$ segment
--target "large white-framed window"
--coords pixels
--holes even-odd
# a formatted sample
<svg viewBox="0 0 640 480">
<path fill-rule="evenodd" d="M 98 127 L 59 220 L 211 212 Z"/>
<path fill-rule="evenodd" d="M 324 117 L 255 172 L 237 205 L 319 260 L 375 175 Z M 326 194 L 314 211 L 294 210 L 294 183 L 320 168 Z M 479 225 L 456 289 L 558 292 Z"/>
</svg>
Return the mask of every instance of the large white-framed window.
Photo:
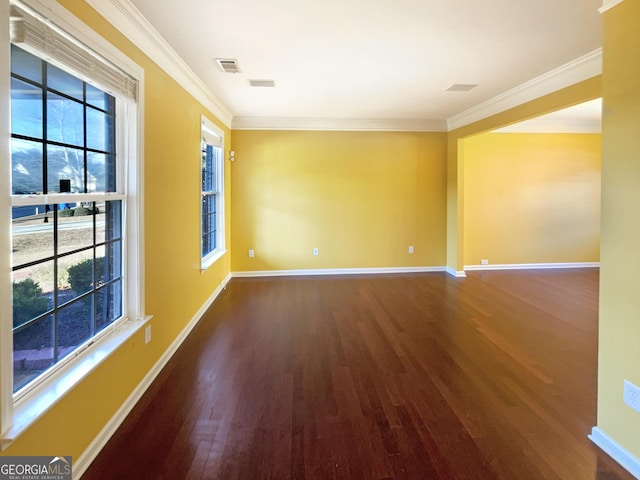
<svg viewBox="0 0 640 480">
<path fill-rule="evenodd" d="M 206 269 L 225 253 L 224 216 L 224 132 L 203 115 L 202 119 L 201 132 L 202 136 L 200 157 L 201 165 L 201 227 L 200 231 L 201 243 L 201 269 Z"/>
<path fill-rule="evenodd" d="M 10 27 L 10 46 L 0 41 L 11 52 L 0 70 L 9 81 L 1 81 L 0 117 L 7 114 L 11 120 L 8 129 L 0 123 L 2 134 L 2 172 L 10 181 L 0 183 L 0 233 L 0 269 L 0 336 L 0 391 L 2 442 L 9 443 L 144 322 L 144 280 L 142 260 L 142 158 L 139 140 L 142 130 L 141 101 L 143 70 L 52 0 L 28 0 L 11 2 L 9 18 L 0 16 Z"/>
</svg>

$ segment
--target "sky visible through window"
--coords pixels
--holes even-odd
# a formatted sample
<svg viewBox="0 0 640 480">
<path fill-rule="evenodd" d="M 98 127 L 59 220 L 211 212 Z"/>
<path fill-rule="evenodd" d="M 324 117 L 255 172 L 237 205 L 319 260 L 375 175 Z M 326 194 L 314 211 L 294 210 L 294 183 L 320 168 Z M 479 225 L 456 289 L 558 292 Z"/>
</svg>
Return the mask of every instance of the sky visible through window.
<svg viewBox="0 0 640 480">
<path fill-rule="evenodd" d="M 100 90 L 14 46 L 12 50 L 12 150 L 12 192 L 17 195 L 60 192 L 60 180 L 70 180 L 70 188 L 73 193 L 105 192 L 114 190 L 113 149 L 114 99 Z"/>
</svg>

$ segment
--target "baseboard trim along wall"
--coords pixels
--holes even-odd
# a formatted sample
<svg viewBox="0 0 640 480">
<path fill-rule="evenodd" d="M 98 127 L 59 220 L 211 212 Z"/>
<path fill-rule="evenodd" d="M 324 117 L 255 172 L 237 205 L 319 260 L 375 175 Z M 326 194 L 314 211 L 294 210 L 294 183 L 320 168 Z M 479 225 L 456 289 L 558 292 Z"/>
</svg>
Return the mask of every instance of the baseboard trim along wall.
<svg viewBox="0 0 640 480">
<path fill-rule="evenodd" d="M 231 278 L 229 274 L 201 307 L 156 363 L 105 426 L 73 465 L 73 478 L 80 478 L 107 443 L 155 379 L 189 334 L 226 286 Z"/>
<path fill-rule="evenodd" d="M 279 270 L 244 271 L 232 272 L 231 276 L 235 278 L 252 277 L 289 276 L 337 275 L 370 274 L 407 273 L 445 272 L 445 267 L 386 267 L 384 268 L 359 268 L 313 269 Z"/>
<path fill-rule="evenodd" d="M 495 270 L 505 270 L 528 269 L 555 269 L 578 268 L 595 268 L 600 267 L 600 262 L 571 262 L 569 263 L 539 263 L 517 264 L 505 264 L 483 265 L 464 265 L 464 271 Z"/>
<path fill-rule="evenodd" d="M 597 427 L 593 427 L 592 432 L 588 437 L 590 440 L 610 456 L 622 466 L 637 478 L 640 479 L 640 460 L 632 454 L 601 430 Z"/>
<path fill-rule="evenodd" d="M 458 271 L 455 270 L 447 266 L 446 271 L 449 275 L 459 278 L 463 278 L 466 277 L 466 274 L 464 270 Z"/>
</svg>

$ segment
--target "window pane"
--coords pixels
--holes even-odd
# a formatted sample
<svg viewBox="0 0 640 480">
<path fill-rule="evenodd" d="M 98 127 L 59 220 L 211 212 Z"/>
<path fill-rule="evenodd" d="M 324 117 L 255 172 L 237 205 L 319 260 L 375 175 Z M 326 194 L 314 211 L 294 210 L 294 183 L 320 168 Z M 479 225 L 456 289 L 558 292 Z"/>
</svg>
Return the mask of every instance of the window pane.
<svg viewBox="0 0 640 480">
<path fill-rule="evenodd" d="M 52 89 L 81 101 L 83 100 L 83 81 L 76 77 L 50 64 L 47 64 L 47 82 L 48 88 Z"/>
<path fill-rule="evenodd" d="M 106 239 L 109 240 L 119 239 L 122 237 L 121 224 L 121 214 L 122 206 L 120 201 L 110 201 L 105 203 L 106 216 L 105 225 L 105 231 Z"/>
<path fill-rule="evenodd" d="M 42 83 L 42 66 L 43 62 L 38 58 L 30 54 L 18 47 L 12 44 L 11 47 L 11 72 L 38 83 Z"/>
<path fill-rule="evenodd" d="M 202 256 L 205 256 L 216 248 L 216 238 L 215 234 L 216 224 L 216 217 L 215 213 L 216 209 L 216 195 L 206 195 L 202 197 L 202 217 L 201 221 L 202 241 Z"/>
<path fill-rule="evenodd" d="M 84 110 L 82 104 L 49 92 L 47 98 L 47 135 L 49 141 L 58 142 L 70 145 L 80 146 L 84 146 Z"/>
<path fill-rule="evenodd" d="M 11 83 L 11 126 L 12 134 L 21 135 L 42 139 L 43 106 L 42 101 L 42 89 L 22 81 L 12 78 Z"/>
<path fill-rule="evenodd" d="M 45 205 L 36 205 L 34 206 L 30 206 L 14 207 L 12 210 L 12 219 L 16 220 L 21 218 L 23 222 L 30 220 L 34 220 L 26 217 L 30 217 L 42 214 L 45 212 Z"/>
<path fill-rule="evenodd" d="M 109 112 L 113 112 L 115 103 L 114 98 L 103 91 L 89 84 L 86 84 L 86 102 L 91 105 L 105 111 Z"/>
<path fill-rule="evenodd" d="M 97 110 L 91 108 L 87 108 L 87 148 L 99 150 L 107 152 L 111 151 L 113 143 L 113 138 L 112 138 L 114 130 L 113 125 L 113 117 Z"/>
<path fill-rule="evenodd" d="M 100 244 L 105 242 L 105 202 L 95 202 L 94 205 L 95 225 L 96 241 L 95 239 L 96 244 Z"/>
<path fill-rule="evenodd" d="M 58 265 L 58 304 L 61 305 L 69 302 L 81 295 L 90 291 L 93 286 L 93 249 L 89 249 L 78 253 L 60 258 Z"/>
<path fill-rule="evenodd" d="M 30 279 L 39 287 L 43 295 L 45 295 L 52 301 L 55 285 L 54 264 L 53 260 L 48 260 L 33 265 L 18 269 L 13 272 L 13 282 L 15 283 Z"/>
<path fill-rule="evenodd" d="M 202 168 L 202 192 L 209 192 L 214 191 L 215 182 L 214 184 L 215 177 L 214 172 L 213 155 L 214 147 L 207 144 L 203 155 Z"/>
<path fill-rule="evenodd" d="M 38 207 L 13 207 L 12 212 L 12 249 L 13 255 L 12 260 L 13 266 L 17 269 L 24 265 L 42 261 L 50 258 L 54 255 L 53 216 L 52 206 L 40 206 Z M 32 215 L 24 215 L 25 210 L 35 209 L 39 213 Z"/>
<path fill-rule="evenodd" d="M 210 253 L 214 250 L 216 246 L 215 241 L 215 235 L 213 235 L 208 233 L 203 235 L 202 239 L 202 243 L 203 257 Z"/>
<path fill-rule="evenodd" d="M 68 283 L 72 292 L 68 293 L 74 298 L 89 292 L 94 288 L 94 267 L 93 252 L 90 250 L 70 257 L 69 264 L 64 267 L 68 273 Z M 102 261 L 98 260 L 95 266 L 99 275 L 103 265 Z"/>
<path fill-rule="evenodd" d="M 60 180 L 70 180 L 71 188 L 72 193 L 84 192 L 84 153 L 82 149 L 52 145 L 48 145 L 47 150 L 47 165 L 48 171 L 47 180 L 48 192 L 60 192 Z"/>
<path fill-rule="evenodd" d="M 17 328 L 25 324 L 49 311 L 53 306 L 51 295 L 44 292 L 41 286 L 36 279 L 29 274 L 33 273 L 28 269 L 13 271 L 13 328 Z"/>
<path fill-rule="evenodd" d="M 92 296 L 63 307 L 58 311 L 58 326 L 57 331 L 58 351 L 59 359 L 64 358 L 80 345 L 88 340 L 93 334 L 91 326 L 91 304 Z"/>
<path fill-rule="evenodd" d="M 100 331 L 109 324 L 122 316 L 122 289 L 121 282 L 119 281 L 113 284 L 103 288 L 96 293 L 96 332 Z"/>
<path fill-rule="evenodd" d="M 14 366 L 14 392 L 20 389 L 38 376 L 54 364 L 53 345 L 52 339 L 53 323 L 53 316 L 51 315 L 21 330 L 14 332 L 13 338 L 14 350 L 13 354 Z"/>
<path fill-rule="evenodd" d="M 93 245 L 93 217 L 92 212 L 93 206 L 90 204 L 86 206 L 79 206 L 72 209 L 63 209 L 59 205 L 58 218 L 58 255 L 63 254 L 77 249 L 89 247 Z M 74 212 L 73 216 L 66 216 Z"/>
<path fill-rule="evenodd" d="M 216 196 L 214 195 L 204 195 L 202 198 L 202 212 L 203 216 L 205 216 L 210 213 L 215 212 L 216 208 Z"/>
<path fill-rule="evenodd" d="M 89 193 L 98 192 L 114 192 L 116 189 L 115 174 L 115 157 L 112 155 L 108 155 L 91 152 L 88 152 L 88 158 L 87 165 L 88 169 L 87 190 Z"/>
<path fill-rule="evenodd" d="M 22 194 L 41 193 L 43 190 L 43 144 L 39 142 L 35 142 L 13 138 L 11 139 L 12 171 L 12 194 Z"/>
<path fill-rule="evenodd" d="M 122 246 L 120 241 L 108 243 L 105 247 L 105 257 L 108 261 L 104 263 L 104 270 L 102 273 L 102 278 L 105 283 L 121 277 L 122 253 Z"/>
</svg>

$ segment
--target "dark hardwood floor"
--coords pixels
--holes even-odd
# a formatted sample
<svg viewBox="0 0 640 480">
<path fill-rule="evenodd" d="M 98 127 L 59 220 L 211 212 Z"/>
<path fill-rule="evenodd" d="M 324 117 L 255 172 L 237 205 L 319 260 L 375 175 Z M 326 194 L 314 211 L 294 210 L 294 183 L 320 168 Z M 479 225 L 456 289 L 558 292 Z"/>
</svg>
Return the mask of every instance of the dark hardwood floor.
<svg viewBox="0 0 640 480">
<path fill-rule="evenodd" d="M 455 279 L 443 273 L 370 276 L 329 276 L 232 280 L 82 478 L 86 479 L 381 479 L 626 480 L 634 478 L 591 444 L 587 437 L 596 420 L 598 270 L 583 270 L 470 272 L 466 279 Z"/>
</svg>

